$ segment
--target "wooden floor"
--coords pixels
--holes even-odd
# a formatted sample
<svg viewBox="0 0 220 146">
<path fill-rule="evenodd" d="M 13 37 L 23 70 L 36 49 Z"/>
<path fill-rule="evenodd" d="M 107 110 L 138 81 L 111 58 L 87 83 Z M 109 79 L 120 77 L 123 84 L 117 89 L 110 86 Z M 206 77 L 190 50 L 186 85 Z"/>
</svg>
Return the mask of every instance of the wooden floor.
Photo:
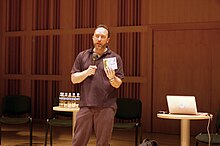
<svg viewBox="0 0 220 146">
<path fill-rule="evenodd" d="M 28 126 L 15 126 L 11 125 L 10 127 L 5 125 L 2 125 L 2 130 L 1 145 L 4 146 L 28 146 L 29 138 Z M 158 141 L 159 146 L 179 146 L 180 144 L 180 136 L 178 135 L 161 134 L 157 133 L 143 133 L 143 138 L 156 139 L 154 140 Z M 130 131 L 114 131 L 113 134 L 111 142 L 110 141 L 111 146 L 134 146 L 134 131 L 132 130 Z M 58 128 L 54 129 L 53 141 L 53 145 L 56 146 L 71 146 L 71 130 L 73 130 L 69 127 L 70 128 Z M 34 123 L 33 132 L 33 146 L 43 146 L 44 144 L 45 128 L 44 124 Z M 88 146 L 94 146 L 96 145 L 96 141 L 94 136 L 92 135 L 90 140 Z M 195 146 L 195 140 L 193 136 L 191 138 L 191 146 Z M 49 139 L 48 141 L 48 146 L 49 144 Z M 205 146 L 201 144 L 200 146 Z"/>
</svg>

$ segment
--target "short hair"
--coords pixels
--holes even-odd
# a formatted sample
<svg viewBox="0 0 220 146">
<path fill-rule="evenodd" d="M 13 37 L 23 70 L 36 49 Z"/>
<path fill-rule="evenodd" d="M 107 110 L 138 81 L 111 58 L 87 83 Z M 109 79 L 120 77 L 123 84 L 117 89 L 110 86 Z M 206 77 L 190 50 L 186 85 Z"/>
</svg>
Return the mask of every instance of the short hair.
<svg viewBox="0 0 220 146">
<path fill-rule="evenodd" d="M 110 38 L 110 31 L 108 27 L 109 26 L 107 26 L 103 24 L 99 24 L 96 28 L 96 29 L 99 28 L 105 28 L 108 32 L 108 38 Z"/>
</svg>

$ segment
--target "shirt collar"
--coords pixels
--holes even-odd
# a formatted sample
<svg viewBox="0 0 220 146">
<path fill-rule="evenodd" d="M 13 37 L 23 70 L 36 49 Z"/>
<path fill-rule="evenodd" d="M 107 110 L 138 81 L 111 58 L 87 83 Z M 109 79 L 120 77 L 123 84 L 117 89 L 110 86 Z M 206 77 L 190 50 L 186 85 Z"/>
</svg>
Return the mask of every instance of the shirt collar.
<svg viewBox="0 0 220 146">
<path fill-rule="evenodd" d="M 108 54 L 112 53 L 111 52 L 111 51 L 107 45 L 107 51 L 103 53 L 103 55 L 101 56 Z M 89 51 L 90 54 L 93 54 L 94 53 L 93 48 L 90 48 Z"/>
</svg>

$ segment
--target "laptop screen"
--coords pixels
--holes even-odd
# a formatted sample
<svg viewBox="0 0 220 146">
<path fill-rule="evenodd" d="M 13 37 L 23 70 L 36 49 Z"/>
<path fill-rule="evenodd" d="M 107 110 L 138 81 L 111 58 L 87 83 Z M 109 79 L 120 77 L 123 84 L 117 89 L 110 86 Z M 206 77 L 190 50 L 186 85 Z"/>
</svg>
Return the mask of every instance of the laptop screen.
<svg viewBox="0 0 220 146">
<path fill-rule="evenodd" d="M 166 98 L 167 98 L 167 102 L 169 111 L 169 113 L 174 114 L 197 114 L 197 109 L 195 96 L 181 96 L 171 95 L 167 95 Z"/>
</svg>

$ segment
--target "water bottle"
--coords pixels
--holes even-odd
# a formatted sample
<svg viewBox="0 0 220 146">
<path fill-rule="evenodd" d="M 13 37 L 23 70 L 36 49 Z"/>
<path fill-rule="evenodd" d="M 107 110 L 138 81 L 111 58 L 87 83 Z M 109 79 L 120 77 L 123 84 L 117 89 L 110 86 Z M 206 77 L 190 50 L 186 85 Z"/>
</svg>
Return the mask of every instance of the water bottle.
<svg viewBox="0 0 220 146">
<path fill-rule="evenodd" d="M 70 108 L 72 107 L 72 97 L 71 93 L 69 93 L 67 99 L 67 107 Z"/>
<path fill-rule="evenodd" d="M 59 107 L 64 107 L 64 92 L 60 92 L 59 99 Z"/>
<path fill-rule="evenodd" d="M 76 98 L 76 107 L 80 106 L 79 105 L 80 99 L 80 93 L 77 93 L 76 96 L 75 100 Z"/>
<path fill-rule="evenodd" d="M 76 106 L 76 94 L 74 93 L 72 93 L 72 107 L 75 108 Z"/>
<path fill-rule="evenodd" d="M 64 98 L 64 107 L 67 108 L 67 103 L 68 97 L 68 93 L 65 93 Z"/>
</svg>

